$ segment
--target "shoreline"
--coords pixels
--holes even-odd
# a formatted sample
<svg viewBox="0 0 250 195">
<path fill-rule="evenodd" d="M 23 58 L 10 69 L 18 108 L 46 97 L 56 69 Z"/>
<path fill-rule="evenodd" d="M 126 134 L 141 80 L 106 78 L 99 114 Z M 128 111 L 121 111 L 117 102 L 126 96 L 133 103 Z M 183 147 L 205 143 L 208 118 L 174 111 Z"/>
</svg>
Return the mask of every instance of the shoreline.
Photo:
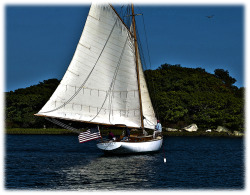
<svg viewBox="0 0 250 195">
<path fill-rule="evenodd" d="M 78 135 L 78 133 L 75 133 L 65 129 L 51 128 L 46 129 L 40 128 L 37 129 L 33 128 L 34 129 L 28 128 L 7 128 L 9 129 L 5 129 L 5 135 Z M 176 132 L 165 131 L 161 133 L 165 136 L 176 136 L 195 137 L 240 137 L 244 137 L 244 135 L 238 136 L 240 135 L 235 135 L 231 133 L 225 132 L 215 132 L 217 131 L 210 132 L 200 131 L 192 132 L 188 132 L 186 131 Z M 111 130 L 113 131 L 115 135 L 120 135 L 122 134 L 122 130 Z M 106 128 L 105 130 L 101 130 L 104 135 L 107 134 L 108 130 Z"/>
</svg>

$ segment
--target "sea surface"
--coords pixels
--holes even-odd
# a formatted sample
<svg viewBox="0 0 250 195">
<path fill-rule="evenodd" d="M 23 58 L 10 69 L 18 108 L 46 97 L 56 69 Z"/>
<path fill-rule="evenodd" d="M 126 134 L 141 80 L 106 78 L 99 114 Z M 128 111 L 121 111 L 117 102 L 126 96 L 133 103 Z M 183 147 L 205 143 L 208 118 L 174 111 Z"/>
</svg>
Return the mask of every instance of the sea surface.
<svg viewBox="0 0 250 195">
<path fill-rule="evenodd" d="M 97 149 L 95 141 L 79 144 L 77 136 L 45 135 L 6 135 L 5 140 L 5 183 L 4 185 L 6 190 L 37 190 L 41 191 L 45 190 L 82 191 L 105 191 L 110 190 L 114 191 L 155 190 L 191 190 L 195 189 L 206 190 L 216 189 L 217 190 L 245 190 L 245 179 L 244 138 L 210 137 L 164 137 L 164 147 L 158 152 L 153 154 L 118 156 L 105 156 L 101 151 Z M 166 158 L 166 163 L 164 163 L 164 155 Z"/>
</svg>

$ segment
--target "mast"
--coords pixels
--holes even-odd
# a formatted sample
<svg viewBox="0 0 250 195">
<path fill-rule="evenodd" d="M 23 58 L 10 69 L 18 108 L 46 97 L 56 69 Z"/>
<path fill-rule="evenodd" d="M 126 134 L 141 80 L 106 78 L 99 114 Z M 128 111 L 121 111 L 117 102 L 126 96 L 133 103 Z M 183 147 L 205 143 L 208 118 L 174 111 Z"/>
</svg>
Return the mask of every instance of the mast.
<svg viewBox="0 0 250 195">
<path fill-rule="evenodd" d="M 130 30 L 124 22 L 120 16 L 115 9 L 111 4 L 109 4 L 112 9 L 120 20 L 126 28 L 130 34 L 132 36 L 133 36 Z"/>
<path fill-rule="evenodd" d="M 140 107 L 141 121 L 141 126 L 143 130 L 144 128 L 143 118 L 142 102 L 141 94 L 140 83 L 139 69 L 138 56 L 138 52 L 137 39 L 136 35 L 135 20 L 134 8 L 133 4 L 131 5 L 132 9 L 132 20 L 134 35 L 134 41 L 135 49 L 136 63 L 137 79 L 138 83 L 137 81 L 138 86 L 139 96 Z"/>
<path fill-rule="evenodd" d="M 57 88 L 47 102 L 36 115 L 41 116 L 66 120 L 70 120 L 88 123 L 117 126 L 124 125 L 134 128 L 145 128 L 154 129 L 153 124 L 156 120 L 142 68 L 141 63 L 136 33 L 135 20 L 135 15 L 133 7 L 132 23 L 129 29 L 110 5 L 100 5 L 93 3 L 90 8 L 81 37 L 69 66 Z M 144 116 L 152 122 L 152 124 L 144 123 Z M 100 70 L 111 70 L 104 73 L 106 74 L 100 74 Z M 112 53 L 113 59 L 110 55 L 113 50 L 117 51 Z M 134 48 L 131 50 L 131 43 Z"/>
</svg>

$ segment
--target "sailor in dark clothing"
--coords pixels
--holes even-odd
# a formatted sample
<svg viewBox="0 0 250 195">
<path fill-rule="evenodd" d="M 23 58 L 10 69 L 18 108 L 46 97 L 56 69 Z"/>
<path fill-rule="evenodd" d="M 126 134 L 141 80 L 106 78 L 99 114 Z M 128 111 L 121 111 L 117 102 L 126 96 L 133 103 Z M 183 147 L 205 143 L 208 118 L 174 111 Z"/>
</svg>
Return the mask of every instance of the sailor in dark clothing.
<svg viewBox="0 0 250 195">
<path fill-rule="evenodd" d="M 111 131 L 109 131 L 108 138 L 109 139 L 111 140 L 114 139 L 115 136 L 114 135 Z"/>
<path fill-rule="evenodd" d="M 128 127 L 126 127 L 125 132 L 125 136 L 129 138 L 130 136 L 130 131 Z"/>
<path fill-rule="evenodd" d="M 128 127 L 127 128 L 126 126 L 124 135 L 123 140 L 124 140 L 128 141 L 130 136 L 130 131 Z"/>
</svg>

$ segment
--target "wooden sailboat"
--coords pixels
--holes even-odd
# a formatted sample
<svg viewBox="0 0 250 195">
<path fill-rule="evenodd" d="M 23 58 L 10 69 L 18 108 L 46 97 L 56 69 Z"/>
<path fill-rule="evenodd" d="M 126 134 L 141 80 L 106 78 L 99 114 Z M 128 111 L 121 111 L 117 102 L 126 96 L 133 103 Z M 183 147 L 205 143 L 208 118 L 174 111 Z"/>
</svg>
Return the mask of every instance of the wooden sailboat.
<svg viewBox="0 0 250 195">
<path fill-rule="evenodd" d="M 121 126 L 143 130 L 146 129 L 155 129 L 156 121 L 155 113 L 150 98 L 144 76 L 137 44 L 136 30 L 134 8 L 132 4 L 132 24 L 130 28 L 125 24 L 115 10 L 111 5 L 106 5 L 92 4 L 80 39 L 71 62 L 64 76 L 59 85 L 51 97 L 41 110 L 35 115 L 40 116 L 104 125 Z M 163 139 L 160 135 L 156 138 L 151 135 L 141 135 L 139 136 L 132 136 L 127 140 L 120 139 L 109 141 L 102 141 L 96 145 L 98 148 L 106 152 L 115 153 L 127 153 L 150 152 L 160 150 Z"/>
</svg>

